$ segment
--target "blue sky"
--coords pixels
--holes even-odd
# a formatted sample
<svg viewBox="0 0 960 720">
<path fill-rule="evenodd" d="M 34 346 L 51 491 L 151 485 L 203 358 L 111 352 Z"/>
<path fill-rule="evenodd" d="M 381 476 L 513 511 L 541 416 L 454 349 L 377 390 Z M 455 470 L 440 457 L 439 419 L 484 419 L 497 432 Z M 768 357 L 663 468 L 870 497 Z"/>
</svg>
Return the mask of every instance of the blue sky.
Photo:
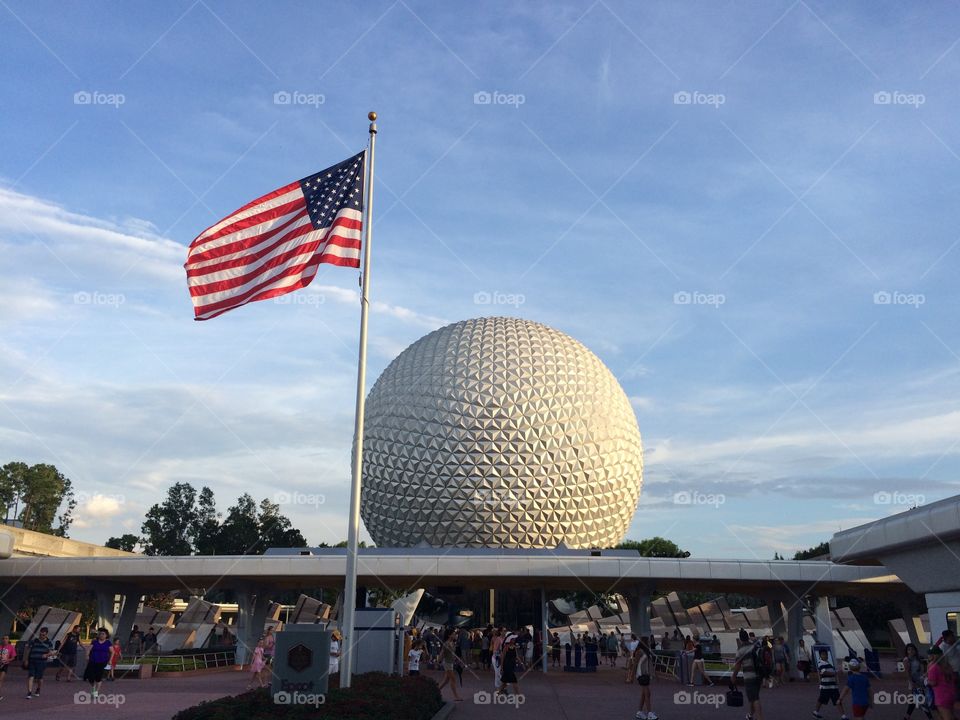
<svg viewBox="0 0 960 720">
<path fill-rule="evenodd" d="M 953 4 L 843 3 L 426 3 L 57 3 L 5 0 L 0 5 L 0 110 L 0 264 L 0 458 L 54 463 L 73 479 L 81 500 L 73 537 L 94 541 L 139 528 L 145 510 L 176 480 L 212 486 L 223 509 L 244 490 L 259 497 L 319 496 L 284 508 L 313 543 L 344 538 L 357 334 L 357 272 L 325 266 L 308 291 L 195 324 L 181 268 L 190 239 L 217 219 L 264 192 L 333 164 L 363 148 L 368 109 L 379 114 L 369 383 L 407 345 L 441 324 L 480 315 L 518 315 L 560 328 L 593 349 L 619 378 L 636 411 L 645 446 L 646 483 L 629 537 L 666 535 L 699 556 L 762 558 L 816 544 L 834 531 L 955 493 L 960 443 L 960 328 L 956 322 L 958 243 L 960 13 Z"/>
</svg>

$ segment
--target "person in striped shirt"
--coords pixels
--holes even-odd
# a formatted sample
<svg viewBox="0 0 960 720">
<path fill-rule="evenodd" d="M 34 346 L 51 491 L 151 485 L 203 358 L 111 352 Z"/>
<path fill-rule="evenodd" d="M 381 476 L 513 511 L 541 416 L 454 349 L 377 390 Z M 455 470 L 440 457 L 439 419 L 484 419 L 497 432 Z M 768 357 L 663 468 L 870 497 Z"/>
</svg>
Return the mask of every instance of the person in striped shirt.
<svg viewBox="0 0 960 720">
<path fill-rule="evenodd" d="M 838 674 L 834 665 L 830 662 L 829 651 L 821 648 L 818 653 L 817 670 L 819 677 L 819 695 L 813 715 L 818 720 L 824 716 L 820 713 L 821 706 L 831 704 L 838 706 L 841 714 L 841 720 L 847 720 L 838 685 Z"/>
</svg>

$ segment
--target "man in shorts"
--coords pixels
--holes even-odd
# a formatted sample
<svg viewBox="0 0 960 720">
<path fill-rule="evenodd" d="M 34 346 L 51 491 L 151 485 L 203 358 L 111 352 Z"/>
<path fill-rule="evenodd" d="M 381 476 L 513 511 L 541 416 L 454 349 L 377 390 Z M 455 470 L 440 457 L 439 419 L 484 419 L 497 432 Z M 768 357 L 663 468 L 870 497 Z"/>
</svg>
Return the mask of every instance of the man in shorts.
<svg viewBox="0 0 960 720">
<path fill-rule="evenodd" d="M 731 672 L 731 689 L 735 689 L 738 674 L 742 668 L 743 674 L 745 695 L 749 704 L 749 710 L 745 720 L 764 720 L 759 696 L 762 682 L 754 661 L 754 647 L 757 642 L 751 642 L 750 638 L 745 629 L 741 629 L 739 635 L 739 646 L 736 656 L 736 660 Z"/>
<path fill-rule="evenodd" d="M 48 636 L 48 627 L 42 627 L 39 631 L 38 635 L 29 641 L 27 652 L 27 667 L 28 673 L 26 698 L 30 699 L 35 695 L 39 697 L 43 677 L 47 664 L 47 660 L 55 654 L 52 642 Z"/>
<path fill-rule="evenodd" d="M 817 670 L 819 678 L 819 694 L 813 716 L 819 720 L 824 717 L 820 712 L 821 707 L 830 704 L 838 706 L 841 714 L 841 720 L 847 720 L 837 681 L 837 672 L 829 657 L 829 651 L 825 649 L 820 649 L 817 664 Z"/>
</svg>

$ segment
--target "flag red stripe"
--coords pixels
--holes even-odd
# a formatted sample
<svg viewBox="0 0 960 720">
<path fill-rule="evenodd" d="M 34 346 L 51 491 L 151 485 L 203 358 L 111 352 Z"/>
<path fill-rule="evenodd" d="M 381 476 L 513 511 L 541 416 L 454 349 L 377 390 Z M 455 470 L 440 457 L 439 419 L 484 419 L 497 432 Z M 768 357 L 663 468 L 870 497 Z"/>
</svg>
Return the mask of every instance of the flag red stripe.
<svg viewBox="0 0 960 720">
<path fill-rule="evenodd" d="M 306 212 L 306 202 L 302 195 L 298 199 L 290 202 L 238 220 L 224 226 L 206 238 L 198 237 L 191 245 L 191 250 L 196 250 L 222 239 L 230 235 L 285 216 L 298 211 Z M 219 245 L 203 252 L 215 251 Z M 232 241 L 228 239 L 224 245 L 228 245 Z"/>
<path fill-rule="evenodd" d="M 232 278 L 218 280 L 205 284 L 193 285 L 189 288 L 191 296 L 202 296 L 210 293 L 221 292 L 247 284 L 250 280 L 290 261 L 298 256 L 315 252 L 323 246 L 334 245 L 351 249 L 359 249 L 361 243 L 357 240 L 344 238 L 328 233 L 311 241 L 299 244 L 285 252 L 274 255 L 261 265 L 243 274 Z M 239 267 L 249 264 L 245 258 L 227 262 L 233 267 Z M 311 232 L 316 232 L 309 225 L 297 230 L 294 237 Z M 211 274 L 217 271 L 210 269 Z"/>
<path fill-rule="evenodd" d="M 201 239 L 205 240 L 204 235 L 232 218 L 257 205 L 266 203 L 275 198 L 300 188 L 300 181 L 296 181 L 271 192 L 250 202 L 226 216 L 225 218 L 212 225 L 199 234 L 194 241 L 194 243 Z"/>
</svg>

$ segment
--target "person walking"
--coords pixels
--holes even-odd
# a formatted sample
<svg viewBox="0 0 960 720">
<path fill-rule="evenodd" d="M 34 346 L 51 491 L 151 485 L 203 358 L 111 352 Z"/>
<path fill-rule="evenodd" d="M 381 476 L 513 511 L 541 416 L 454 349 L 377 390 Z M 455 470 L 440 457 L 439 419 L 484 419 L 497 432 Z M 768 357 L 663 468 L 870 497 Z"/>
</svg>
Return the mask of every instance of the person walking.
<svg viewBox="0 0 960 720">
<path fill-rule="evenodd" d="M 459 666 L 465 666 L 470 663 L 472 648 L 472 643 L 470 633 L 466 628 L 460 628 L 457 633 L 457 641 L 459 660 Z"/>
<path fill-rule="evenodd" d="M 829 651 L 825 649 L 820 649 L 817 667 L 819 682 L 819 693 L 815 708 L 813 712 L 813 717 L 819 720 L 824 718 L 820 711 L 823 706 L 830 704 L 839 707 L 841 720 L 847 720 L 838 685 L 836 668 L 830 661 Z"/>
<path fill-rule="evenodd" d="M 956 690 L 957 676 L 940 646 L 933 646 L 928 652 L 927 684 L 933 691 L 935 708 L 938 720 L 956 720 L 954 709 L 957 695 Z"/>
<path fill-rule="evenodd" d="M 491 664 L 490 653 L 491 640 L 493 633 L 493 629 L 488 626 L 484 631 L 481 638 L 481 669 L 490 669 Z"/>
<path fill-rule="evenodd" d="M 798 645 L 798 650 L 797 669 L 802 675 L 805 682 L 809 682 L 809 677 L 811 669 L 811 662 L 809 650 L 806 647 L 804 640 L 801 638 Z"/>
<path fill-rule="evenodd" d="M 328 675 L 330 677 L 339 673 L 340 665 L 339 666 L 342 649 L 342 636 L 340 630 L 336 629 L 332 631 L 331 636 L 329 656 Z M 272 655 L 271 660 L 268 666 L 272 664 Z"/>
<path fill-rule="evenodd" d="M 553 632 L 551 638 L 550 644 L 551 650 L 551 667 L 560 667 L 561 663 L 561 641 L 557 632 Z"/>
<path fill-rule="evenodd" d="M 493 635 L 491 639 L 490 648 L 491 664 L 493 668 L 494 676 L 494 690 L 498 689 L 500 685 L 501 663 L 500 653 L 503 640 L 503 636 L 501 634 L 501 630 L 498 628 L 493 631 Z"/>
<path fill-rule="evenodd" d="M 261 637 L 254 648 L 250 665 L 250 669 L 251 675 L 250 680 L 246 687 L 247 691 L 253 688 L 255 680 L 258 688 L 264 687 L 262 674 L 265 667 L 266 667 L 263 655 L 263 639 Z"/>
<path fill-rule="evenodd" d="M 856 657 L 848 662 L 849 671 L 847 675 L 847 683 L 840 696 L 841 704 L 848 694 L 851 698 L 852 714 L 854 718 L 864 718 L 871 704 L 870 681 L 868 676 L 860 671 L 860 661 Z M 952 720 L 953 716 L 944 716 L 944 720 L 948 718 Z"/>
<path fill-rule="evenodd" d="M 630 683 L 634 682 L 636 676 L 635 653 L 639 645 L 639 641 L 635 633 L 631 635 L 629 640 L 624 641 L 623 646 L 627 654 L 627 665 L 626 670 L 625 683 Z"/>
<path fill-rule="evenodd" d="M 776 686 L 782 686 L 786 676 L 789 660 L 788 649 L 782 636 L 777 636 L 772 647 L 774 666 L 774 674 L 771 680 L 771 687 L 775 681 Z"/>
<path fill-rule="evenodd" d="M 619 649 L 619 641 L 614 632 L 611 630 L 605 640 L 606 644 L 605 653 L 611 667 L 616 667 L 616 662 Z"/>
<path fill-rule="evenodd" d="M 693 659 L 691 667 L 691 676 L 689 686 L 695 686 L 699 675 L 705 683 L 712 687 L 716 684 L 711 679 L 707 674 L 705 668 L 705 661 L 703 655 L 703 643 L 698 641 L 695 646 L 693 652 Z"/>
<path fill-rule="evenodd" d="M 59 649 L 58 655 L 60 663 L 55 676 L 55 680 L 59 682 L 62 671 L 66 670 L 66 682 L 72 682 L 71 678 L 75 676 L 74 669 L 76 666 L 77 657 L 80 641 L 80 625 L 73 628 L 65 637 Z"/>
<path fill-rule="evenodd" d="M 639 720 L 658 720 L 658 716 L 653 712 L 650 686 L 653 673 L 653 652 L 647 643 L 640 641 L 634 653 L 634 664 L 636 668 L 636 681 L 640 689 L 639 709 L 635 716 Z"/>
<path fill-rule="evenodd" d="M 272 626 L 267 628 L 263 636 L 264 647 L 263 654 L 266 667 L 272 666 L 276 641 L 274 634 L 274 629 Z"/>
<path fill-rule="evenodd" d="M 115 638 L 111 650 L 109 662 L 109 671 L 108 680 L 112 682 L 115 681 L 115 673 L 116 667 L 122 656 L 122 646 L 119 638 Z"/>
<path fill-rule="evenodd" d="M 497 691 L 499 695 L 505 695 L 506 691 L 507 685 L 512 685 L 512 694 L 519 695 L 519 690 L 518 679 L 516 674 L 517 668 L 517 654 L 516 635 L 510 635 L 505 639 L 502 654 L 501 684 Z"/>
<path fill-rule="evenodd" d="M 99 691 L 103 680 L 105 668 L 111 660 L 112 652 L 111 646 L 106 629 L 100 628 L 96 638 L 91 644 L 88 655 L 87 664 L 83 674 L 83 679 L 91 684 L 91 693 L 94 698 L 98 697 Z"/>
<path fill-rule="evenodd" d="M 731 671 L 730 689 L 735 689 L 738 673 L 743 670 L 744 689 L 749 705 L 749 711 L 746 716 L 746 720 L 764 720 L 760 697 L 760 691 L 762 683 L 758 670 L 756 655 L 763 650 L 758 643 L 751 641 L 745 629 L 741 629 L 739 633 L 739 645 L 734 666 Z"/>
<path fill-rule="evenodd" d="M 943 660 L 951 667 L 954 677 L 960 677 L 960 644 L 952 630 L 948 629 L 941 632 L 941 637 L 937 640 L 936 645 L 943 651 Z M 954 715 L 960 715 L 960 709 L 956 704 L 960 699 L 960 695 L 957 696 L 953 709 Z"/>
<path fill-rule="evenodd" d="M 53 644 L 48 635 L 48 627 L 41 627 L 38 635 L 29 641 L 26 657 L 26 662 L 28 674 L 27 681 L 27 699 L 40 695 L 41 684 L 48 660 L 55 656 Z"/>
<path fill-rule="evenodd" d="M 408 653 L 408 674 L 411 676 L 420 676 L 420 664 L 423 653 L 423 642 L 419 639 L 414 641 L 412 646 Z"/>
<path fill-rule="evenodd" d="M 454 636 L 455 630 L 451 628 L 447 630 L 446 634 L 444 638 L 441 651 L 442 655 L 441 668 L 445 676 L 439 686 L 441 693 L 443 688 L 449 684 L 451 688 L 455 701 L 459 702 L 463 700 L 459 694 L 455 669 L 455 664 L 457 660 L 455 640 Z"/>
<path fill-rule="evenodd" d="M 910 718 L 917 707 L 921 708 L 927 718 L 933 718 L 932 713 L 926 702 L 926 674 L 916 646 L 911 643 L 906 646 L 906 654 L 902 662 L 907 678 L 907 692 L 908 702 L 905 719 Z"/>
<path fill-rule="evenodd" d="M 0 693 L 2 693 L 2 689 L 7 673 L 9 665 L 15 661 L 16 657 L 16 647 L 11 643 L 8 635 L 4 635 L 0 641 Z M 2 694 L 0 694 L 0 700 L 4 700 Z"/>
</svg>

